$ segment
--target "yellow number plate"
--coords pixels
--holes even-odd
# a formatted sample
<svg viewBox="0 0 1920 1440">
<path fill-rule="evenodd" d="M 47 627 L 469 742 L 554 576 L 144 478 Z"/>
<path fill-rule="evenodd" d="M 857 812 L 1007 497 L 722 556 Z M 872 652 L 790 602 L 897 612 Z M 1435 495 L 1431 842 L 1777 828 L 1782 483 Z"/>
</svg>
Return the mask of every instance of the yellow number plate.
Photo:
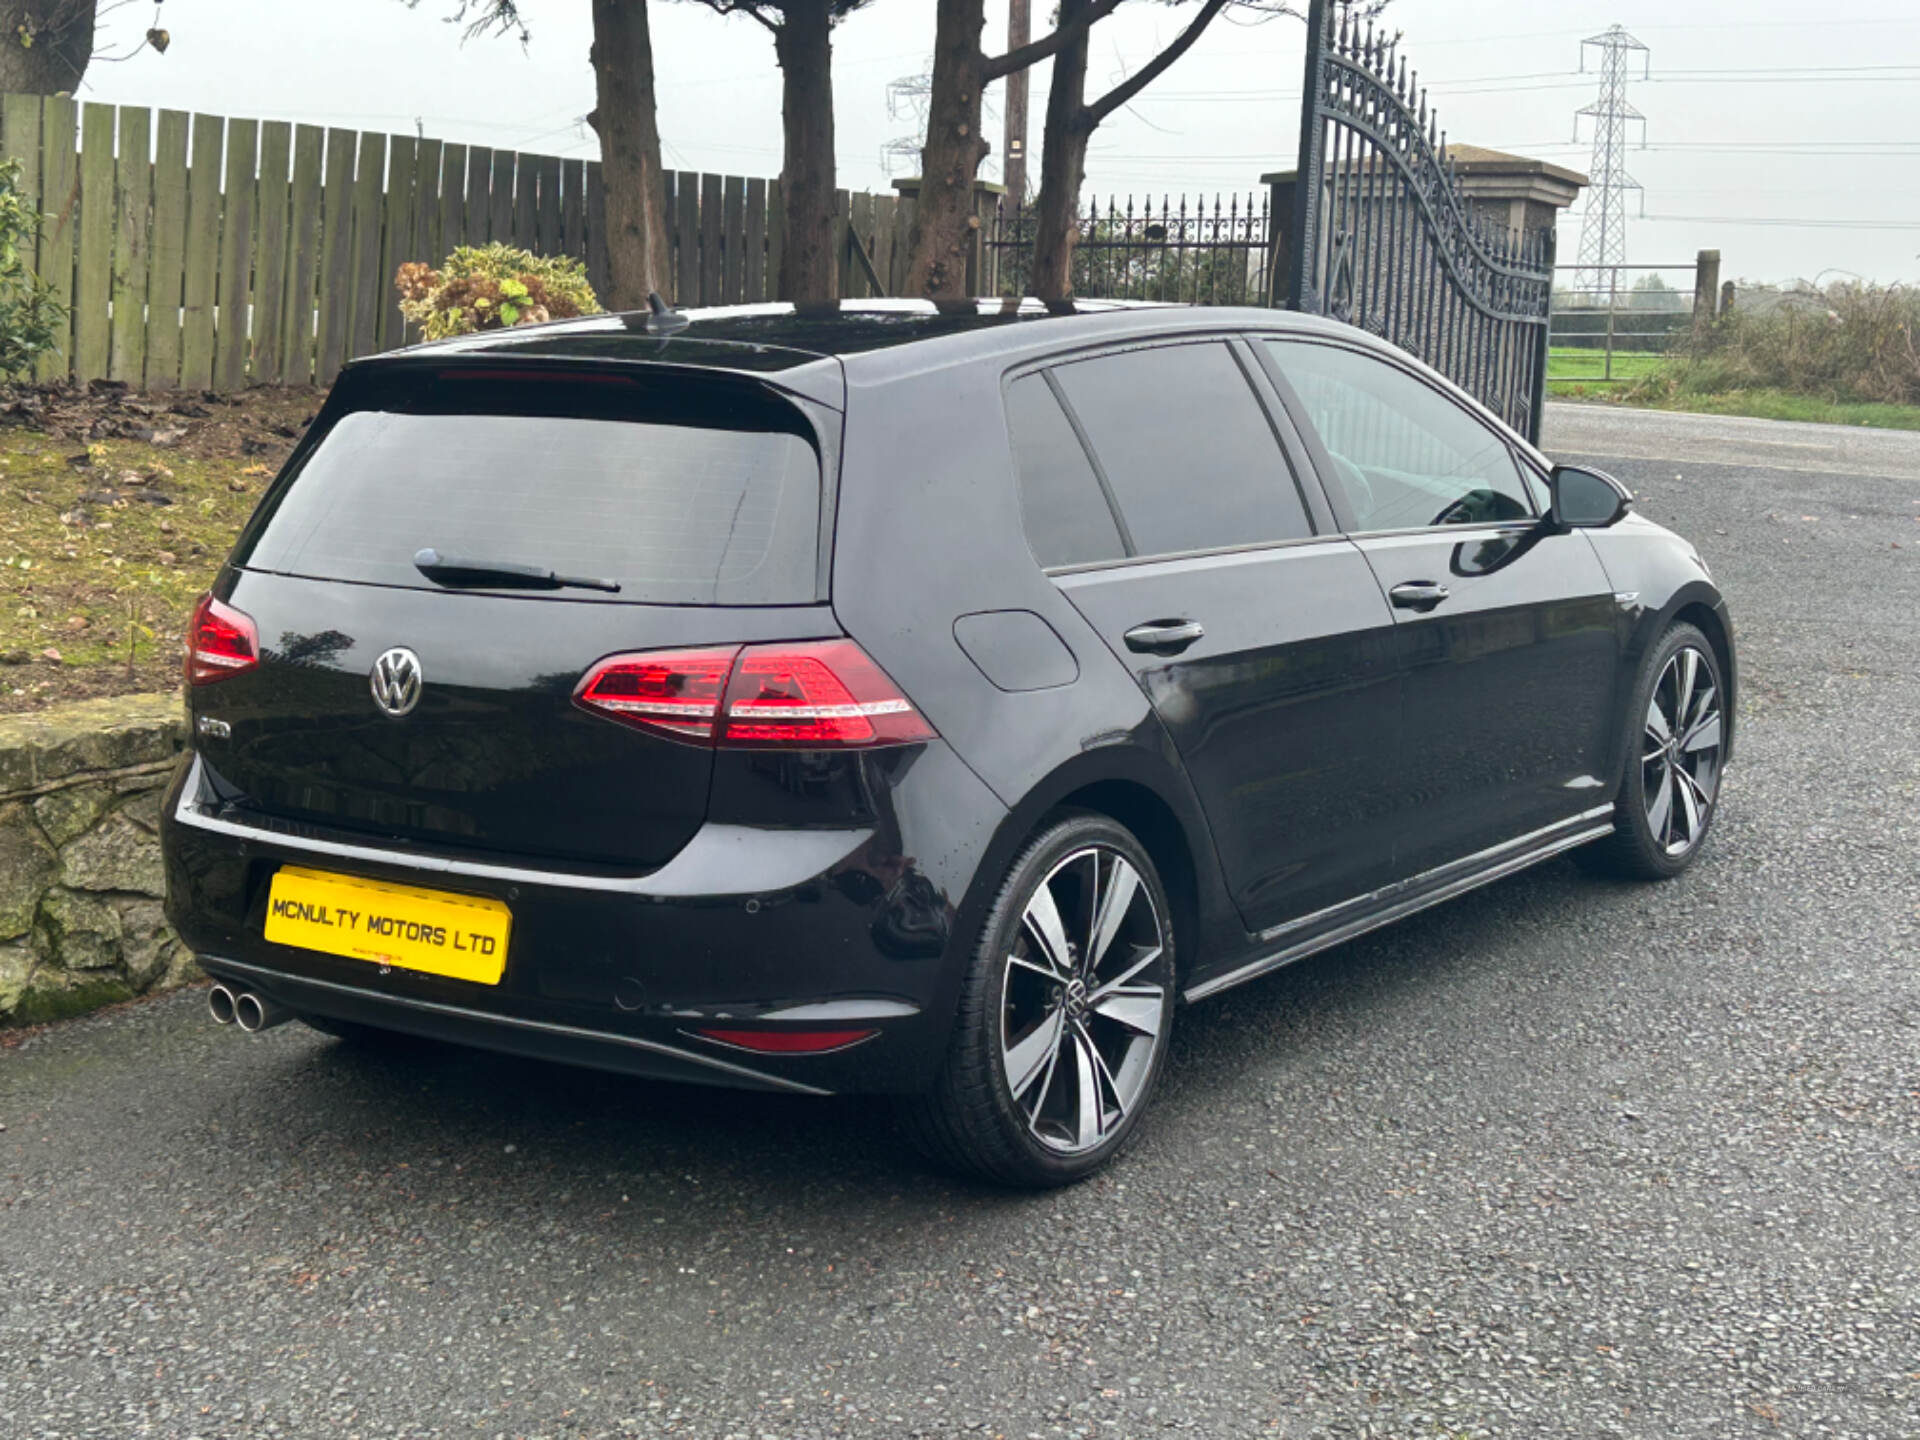
<svg viewBox="0 0 1920 1440">
<path fill-rule="evenodd" d="M 503 973 L 511 920 L 508 906 L 496 900 L 457 895 L 289 867 L 279 870 L 272 881 L 264 938 L 273 942 L 441 976 L 497 985 Z"/>
</svg>

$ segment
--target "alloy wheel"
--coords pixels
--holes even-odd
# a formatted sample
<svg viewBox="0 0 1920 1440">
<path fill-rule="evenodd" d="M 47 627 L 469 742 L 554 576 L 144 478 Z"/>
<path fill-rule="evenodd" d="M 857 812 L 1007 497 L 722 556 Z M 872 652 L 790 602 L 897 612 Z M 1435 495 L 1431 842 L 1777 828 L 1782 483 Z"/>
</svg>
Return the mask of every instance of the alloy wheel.
<svg viewBox="0 0 1920 1440">
<path fill-rule="evenodd" d="M 1677 649 L 1667 662 L 1653 690 L 1645 720 L 1642 759 L 1643 794 L 1652 841 L 1669 857 L 1682 857 L 1693 849 L 1705 833 L 1717 792 L 1723 741 L 1721 699 L 1711 663 L 1701 651 L 1690 645 Z"/>
<path fill-rule="evenodd" d="M 1137 869 L 1119 850 L 1103 844 L 1077 850 L 1054 866 L 1026 904 L 1015 943 L 1006 957 L 1000 1044 L 1002 1069 L 1015 1106 L 1036 1142 L 1056 1154 L 1075 1155 L 1095 1149 L 1121 1127 L 1144 1096 L 1167 1027 L 1169 1002 L 1164 921 Z"/>
</svg>

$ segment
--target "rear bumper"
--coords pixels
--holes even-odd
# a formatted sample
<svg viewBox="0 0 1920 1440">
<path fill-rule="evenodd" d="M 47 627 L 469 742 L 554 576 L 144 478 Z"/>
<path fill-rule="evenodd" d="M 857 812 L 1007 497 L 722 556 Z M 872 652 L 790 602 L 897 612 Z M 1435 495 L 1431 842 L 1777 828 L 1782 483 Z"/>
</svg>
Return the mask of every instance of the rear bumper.
<svg viewBox="0 0 1920 1440">
<path fill-rule="evenodd" d="M 740 1063 L 700 1049 L 691 1036 L 674 1035 L 678 1043 L 612 1030 L 590 1028 L 372 990 L 363 985 L 324 980 L 214 956 L 199 957 L 206 972 L 233 987 L 256 992 L 292 1010 L 512 1054 L 658 1079 L 810 1094 L 835 1093 L 824 1085 L 758 1068 L 758 1057 L 739 1056 Z"/>
<path fill-rule="evenodd" d="M 207 789 L 198 759 L 190 755 L 170 789 L 162 823 L 170 921 L 210 972 L 296 1010 L 520 1054 L 675 1080 L 817 1093 L 918 1091 L 931 1083 L 946 1049 L 957 996 L 960 910 L 1005 807 L 942 743 L 858 759 L 865 808 L 836 826 L 783 829 L 707 824 L 670 863 L 644 876 L 576 872 L 367 843 L 358 836 L 265 820 L 219 806 Z M 271 876 L 284 864 L 500 899 L 513 914 L 505 973 L 498 986 L 451 980 L 267 942 L 261 937 Z M 871 1038 L 824 1055 L 761 1055 L 701 1037 L 703 1028 L 873 1030 Z"/>
</svg>

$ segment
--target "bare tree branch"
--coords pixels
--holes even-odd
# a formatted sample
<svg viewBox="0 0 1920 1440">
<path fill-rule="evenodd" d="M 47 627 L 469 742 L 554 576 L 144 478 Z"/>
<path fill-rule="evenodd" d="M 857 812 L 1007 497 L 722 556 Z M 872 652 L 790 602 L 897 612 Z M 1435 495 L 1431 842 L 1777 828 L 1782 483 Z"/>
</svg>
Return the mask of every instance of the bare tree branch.
<svg viewBox="0 0 1920 1440">
<path fill-rule="evenodd" d="M 1074 19 L 1058 26 L 1050 34 L 1017 49 L 985 61 L 983 75 L 985 82 L 997 81 L 1050 57 L 1075 36 L 1112 12 L 1123 0 L 1098 0 L 1091 8 Z"/>
<path fill-rule="evenodd" d="M 518 38 L 524 46 L 531 40 L 531 32 L 520 13 L 519 0 L 446 0 L 453 8 L 446 22 L 465 26 L 463 38 L 473 38 L 490 33 L 498 35 L 518 31 Z M 411 9 L 418 9 L 423 0 L 402 0 Z"/>
<path fill-rule="evenodd" d="M 1178 37 L 1140 70 L 1086 108 L 1087 129 L 1095 128 L 1115 110 L 1128 103 L 1186 53 L 1215 18 L 1233 0 L 1206 0 L 1206 4 Z"/>
</svg>

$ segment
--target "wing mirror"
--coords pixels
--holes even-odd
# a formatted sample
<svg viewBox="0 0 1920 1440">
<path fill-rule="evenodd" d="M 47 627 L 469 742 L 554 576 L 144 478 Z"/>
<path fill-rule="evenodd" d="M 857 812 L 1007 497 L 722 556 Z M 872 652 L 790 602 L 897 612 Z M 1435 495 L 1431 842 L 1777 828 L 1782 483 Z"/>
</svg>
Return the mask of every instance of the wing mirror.
<svg viewBox="0 0 1920 1440">
<path fill-rule="evenodd" d="M 1630 511 L 1633 499 L 1631 492 L 1620 482 L 1604 472 L 1582 467 L 1558 465 L 1550 473 L 1549 521 L 1556 529 L 1605 528 L 1614 525 Z"/>
</svg>

